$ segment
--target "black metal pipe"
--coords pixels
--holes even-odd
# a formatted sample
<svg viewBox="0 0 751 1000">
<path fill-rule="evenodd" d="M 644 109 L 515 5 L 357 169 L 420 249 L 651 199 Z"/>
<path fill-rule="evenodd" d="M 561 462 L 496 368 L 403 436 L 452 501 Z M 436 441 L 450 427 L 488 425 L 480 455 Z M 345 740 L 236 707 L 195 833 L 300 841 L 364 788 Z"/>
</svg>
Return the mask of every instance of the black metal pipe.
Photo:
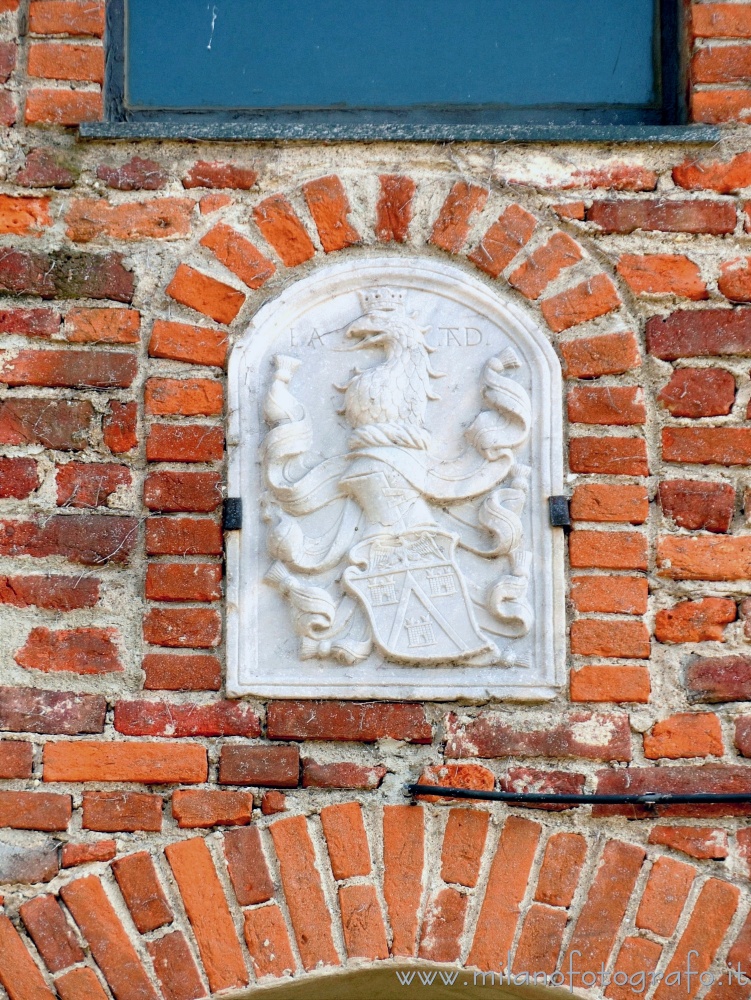
<svg viewBox="0 0 751 1000">
<path fill-rule="evenodd" d="M 571 794 L 485 791 L 453 787 L 419 784 L 408 784 L 405 789 L 411 796 L 426 795 L 462 799 L 496 801 L 521 804 L 528 803 L 582 805 L 595 804 L 632 804 L 649 806 L 679 804 L 704 804 L 751 803 L 751 793 L 671 793 L 663 792 L 604 794 Z"/>
</svg>

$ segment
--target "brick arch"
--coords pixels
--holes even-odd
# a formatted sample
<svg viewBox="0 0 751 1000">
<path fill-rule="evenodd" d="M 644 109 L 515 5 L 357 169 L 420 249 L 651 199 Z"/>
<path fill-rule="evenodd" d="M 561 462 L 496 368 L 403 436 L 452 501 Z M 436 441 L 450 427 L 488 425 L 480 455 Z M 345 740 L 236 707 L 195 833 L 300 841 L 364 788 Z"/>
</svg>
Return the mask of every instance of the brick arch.
<svg viewBox="0 0 751 1000">
<path fill-rule="evenodd" d="M 105 1000 L 104 983 L 118 1000 L 190 1000 L 267 984 L 342 969 L 420 962 L 482 972 L 509 968 L 520 985 L 526 972 L 608 971 L 618 982 L 643 970 L 667 977 L 654 995 L 660 1000 L 686 995 L 668 979 L 686 968 L 687 954 L 693 950 L 692 968 L 726 978 L 706 995 L 712 1000 L 742 1000 L 750 990 L 726 982 L 728 965 L 749 971 L 751 928 L 737 888 L 656 846 L 647 850 L 623 837 L 605 841 L 592 830 L 582 834 L 568 818 L 512 814 L 503 808 L 447 807 L 443 804 L 364 806 L 353 800 L 324 806 L 316 816 L 288 815 L 202 837 L 175 840 L 163 847 L 126 854 L 109 865 L 97 864 L 29 897 L 16 912 L 0 914 L 0 982 L 12 1000 Z M 620 998 L 633 995 L 629 988 L 597 987 L 580 995 Z"/>
</svg>

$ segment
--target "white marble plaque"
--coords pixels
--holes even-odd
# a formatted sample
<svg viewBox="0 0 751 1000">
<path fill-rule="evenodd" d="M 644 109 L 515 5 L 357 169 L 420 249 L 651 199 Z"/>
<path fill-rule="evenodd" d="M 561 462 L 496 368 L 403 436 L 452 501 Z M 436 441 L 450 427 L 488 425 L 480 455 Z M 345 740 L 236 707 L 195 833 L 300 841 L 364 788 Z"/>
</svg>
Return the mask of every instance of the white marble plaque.
<svg viewBox="0 0 751 1000">
<path fill-rule="evenodd" d="M 561 381 L 558 359 L 545 336 L 516 306 L 458 267 L 433 260 L 392 257 L 352 261 L 324 268 L 297 282 L 260 310 L 230 360 L 229 495 L 243 498 L 243 528 L 228 535 L 228 691 L 265 697 L 413 699 L 541 699 L 553 696 L 562 679 L 564 651 L 563 552 L 561 530 L 549 526 L 548 497 L 562 492 Z"/>
</svg>

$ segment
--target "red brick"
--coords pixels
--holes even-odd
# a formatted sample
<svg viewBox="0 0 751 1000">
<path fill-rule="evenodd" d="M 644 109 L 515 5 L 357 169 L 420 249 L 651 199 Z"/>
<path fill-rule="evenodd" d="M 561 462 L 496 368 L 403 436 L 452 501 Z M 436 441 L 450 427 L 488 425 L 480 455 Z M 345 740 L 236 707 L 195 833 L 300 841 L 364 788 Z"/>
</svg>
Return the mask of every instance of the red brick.
<svg viewBox="0 0 751 1000">
<path fill-rule="evenodd" d="M 683 794 L 706 793 L 734 793 L 747 794 L 751 788 L 751 773 L 748 767 L 717 764 L 695 764 L 691 766 L 671 766 L 631 767 L 621 770 L 610 769 L 597 772 L 597 794 L 615 794 L 674 793 Z M 748 816 L 751 812 L 750 804 L 737 802 L 726 804 L 683 804 L 644 806 L 630 804 L 624 805 L 597 805 L 593 807 L 593 816 L 622 815 L 632 819 L 667 817 Z"/>
<path fill-rule="evenodd" d="M 576 610 L 583 613 L 593 612 L 643 615 L 647 611 L 648 581 L 641 577 L 591 575 L 573 577 L 571 581 L 570 598 Z"/>
<path fill-rule="evenodd" d="M 83 796 L 83 813 L 82 824 L 84 829 L 100 832 L 134 832 L 139 831 L 160 832 L 162 825 L 162 800 L 160 796 L 133 792 L 115 791 L 117 792 L 85 792 Z"/>
<path fill-rule="evenodd" d="M 224 835 L 224 850 L 231 882 L 239 905 L 243 907 L 269 901 L 274 895 L 274 886 L 262 848 L 259 830 L 254 825 L 247 828 L 228 830 Z"/>
<path fill-rule="evenodd" d="M 116 997 L 137 997 L 144 1000 L 157 1000 L 157 996 L 143 967 L 99 879 L 90 875 L 61 887 L 60 894 L 89 945 L 92 955 Z"/>
<path fill-rule="evenodd" d="M 173 648 L 191 648 L 204 649 L 218 646 L 221 639 L 221 617 L 216 610 L 205 608 L 179 608 L 151 608 L 143 618 L 143 633 L 144 641 L 152 645 Z"/>
<path fill-rule="evenodd" d="M 49 198 L 43 197 L 38 198 L 25 196 L 0 195 L 0 234 L 24 235 L 39 236 L 43 228 L 49 227 L 52 223 L 49 213 Z"/>
<path fill-rule="evenodd" d="M 137 358 L 131 354 L 108 351 L 97 352 L 68 350 L 21 350 L 0 369 L 0 382 L 12 386 L 40 386 L 84 389 L 125 388 L 131 385 L 137 373 Z"/>
<path fill-rule="evenodd" d="M 651 689 L 649 671 L 643 667 L 622 665 L 616 666 L 586 665 L 570 674 L 570 698 L 572 702 L 648 703 Z"/>
<path fill-rule="evenodd" d="M 543 300 L 541 306 L 543 316 L 551 330 L 559 332 L 606 314 L 620 307 L 621 299 L 610 278 L 604 274 L 598 274 L 571 288 Z"/>
<path fill-rule="evenodd" d="M 80 967 L 67 972 L 56 979 L 55 986 L 62 1000 L 108 1000 L 107 996 L 96 975 L 92 969 L 87 967 Z"/>
<path fill-rule="evenodd" d="M 30 844 L 14 844 L 5 839 L 2 848 L 2 857 L 0 861 L 0 876 L 3 886 L 9 886 L 15 884 L 30 886 L 50 882 L 58 876 L 60 869 L 60 858 L 59 841 L 48 838 L 29 838 L 37 842 L 37 847 Z"/>
<path fill-rule="evenodd" d="M 173 915 L 157 875 L 151 855 L 146 850 L 119 859 L 112 864 L 112 870 L 138 931 L 143 934 L 157 929 L 172 922 Z"/>
<path fill-rule="evenodd" d="M 84 628 L 64 630 L 54 630 L 44 627 L 36 627 L 31 629 L 24 645 L 14 655 L 15 662 L 27 669 L 33 669 L 45 672 L 70 672 L 82 675 L 98 675 L 124 671 L 114 639 L 119 636 L 116 628 Z"/>
<path fill-rule="evenodd" d="M 143 736 L 179 738 L 199 736 L 203 737 L 234 736 L 256 737 L 260 735 L 260 723 L 254 710 L 247 703 L 236 701 L 220 701 L 205 705 L 185 703 L 177 704 L 159 701 L 138 700 L 134 701 L 118 701 L 115 707 L 114 724 L 116 730 L 128 736 Z"/>
<path fill-rule="evenodd" d="M 669 232 L 702 233 L 720 235 L 733 233 L 736 223 L 736 210 L 733 203 L 713 200 L 694 200 L 672 201 L 661 199 L 645 199 L 624 201 L 595 201 L 587 211 L 587 221 L 594 223 L 604 233 L 630 233 L 636 230 Z"/>
<path fill-rule="evenodd" d="M 232 196 L 225 194 L 208 194 L 200 198 L 199 205 L 200 211 L 202 215 L 210 214 L 230 205 L 233 201 Z"/>
<path fill-rule="evenodd" d="M 419 924 L 418 913 L 421 904 L 425 849 L 424 811 L 422 806 L 386 805 L 383 810 L 383 857 L 384 861 L 383 892 L 393 937 L 391 952 L 393 957 L 413 957 L 416 953 Z"/>
<path fill-rule="evenodd" d="M 325 253 L 337 251 L 360 242 L 360 236 L 347 219 L 351 209 L 342 181 L 335 174 L 308 182 L 303 185 L 303 192 L 310 212 L 316 225 L 321 243 Z"/>
<path fill-rule="evenodd" d="M 148 555 L 180 555 L 184 556 L 207 555 L 222 555 L 222 536 L 220 523 L 207 518 L 150 517 L 146 522 L 146 550 Z"/>
<path fill-rule="evenodd" d="M 387 768 L 382 765 L 361 765 L 353 762 L 339 761 L 328 763 L 320 763 L 311 758 L 305 758 L 301 761 L 302 767 L 302 787 L 329 788 L 340 788 L 366 790 L 372 790 L 379 787 L 387 772 Z"/>
<path fill-rule="evenodd" d="M 581 870 L 587 855 L 587 842 L 581 834 L 561 832 L 553 834 L 548 841 L 538 879 L 534 899 L 540 902 L 559 907 L 569 907 L 573 900 Z"/>
<path fill-rule="evenodd" d="M 43 253 L 7 248 L 0 261 L 0 294 L 36 296 L 61 299 L 78 298 L 110 299 L 130 304 L 134 293 L 134 277 L 132 272 L 125 269 L 120 253 L 93 254 L 66 250 Z"/>
<path fill-rule="evenodd" d="M 626 937 L 619 951 L 617 959 L 613 968 L 611 984 L 604 993 L 608 1000 L 632 1000 L 637 990 L 642 992 L 652 984 L 652 974 L 656 969 L 662 953 L 662 946 L 646 938 Z"/>
<path fill-rule="evenodd" d="M 59 333 L 61 319 L 60 314 L 45 308 L 32 308 L 30 309 L 0 309 L 0 333 L 34 337 L 48 340 Z"/>
<path fill-rule="evenodd" d="M 221 504 L 221 475 L 214 472 L 191 472 L 161 471 L 150 473 L 146 478 L 144 486 L 144 503 L 151 510 L 170 512 L 212 512 Z"/>
<path fill-rule="evenodd" d="M 164 601 L 215 601 L 221 597 L 221 588 L 222 568 L 219 564 L 203 563 L 184 563 L 152 563 L 147 567 L 146 586 L 146 597 L 151 600 Z"/>
<path fill-rule="evenodd" d="M 714 89 L 710 91 L 694 91 L 691 96 L 691 111 L 693 120 L 710 124 L 718 124 L 726 121 L 748 123 L 751 115 L 747 88 L 739 89 Z"/>
<path fill-rule="evenodd" d="M 536 218 L 516 204 L 509 206 L 490 227 L 474 251 L 467 256 L 478 268 L 496 279 L 528 242 L 532 235 L 536 226 Z"/>
<path fill-rule="evenodd" d="M 228 225 L 220 223 L 208 232 L 200 241 L 201 245 L 205 246 L 211 250 L 220 262 L 236 275 L 248 287 L 252 289 L 260 288 L 275 272 L 275 265 L 266 257 L 249 241 Z"/>
<path fill-rule="evenodd" d="M 27 69 L 30 76 L 48 79 L 83 81 L 102 83 L 104 72 L 104 54 L 102 46 L 55 42 L 32 42 L 29 47 Z"/>
<path fill-rule="evenodd" d="M 506 966 L 507 958 L 512 946 L 519 917 L 522 900 L 525 894 L 541 831 L 540 824 L 515 816 L 509 816 L 505 821 L 491 866 L 486 890 L 480 911 L 467 964 L 483 970 L 501 970 Z M 514 858 L 513 866 L 509 866 L 509 858 Z"/>
<path fill-rule="evenodd" d="M 642 366 L 638 344 L 633 333 L 623 332 L 581 338 L 560 342 L 566 378 L 593 378 L 610 374 L 621 374 L 631 369 Z"/>
<path fill-rule="evenodd" d="M 485 188 L 462 181 L 457 181 L 448 194 L 433 227 L 429 242 L 446 251 L 457 254 L 464 245 L 469 233 L 472 215 L 483 210 L 489 192 Z"/>
<path fill-rule="evenodd" d="M 569 555 L 572 568 L 583 568 L 647 570 L 647 540 L 645 535 L 640 532 L 629 532 L 623 531 L 609 532 L 579 529 L 571 533 L 569 540 Z"/>
<path fill-rule="evenodd" d="M 728 853 L 727 841 L 727 831 L 703 827 L 686 827 L 654 826 L 650 832 L 648 843 L 666 846 L 699 859 L 714 859 L 721 860 L 727 857 Z"/>
<path fill-rule="evenodd" d="M 650 732 L 644 734 L 644 751 L 646 759 L 678 759 L 709 756 L 722 756 L 724 750 L 720 722 L 716 715 L 709 713 L 681 713 L 656 723 Z"/>
<path fill-rule="evenodd" d="M 25 119 L 26 124 L 49 124 L 65 126 L 75 126 L 84 122 L 101 120 L 103 112 L 102 97 L 100 91 L 87 91 L 79 90 L 34 88 L 28 91 L 26 102 Z"/>
<path fill-rule="evenodd" d="M 295 746 L 254 746 L 226 745 L 221 748 L 219 779 L 221 784 L 245 785 L 290 788 L 297 787 L 299 780 L 299 749 Z"/>
<path fill-rule="evenodd" d="M 84 954 L 77 942 L 73 929 L 69 923 L 58 901 L 52 895 L 42 895 L 23 904 L 18 911 L 27 930 L 50 972 L 56 973 L 84 960 Z"/>
<path fill-rule="evenodd" d="M 168 415 L 193 416 L 201 415 L 205 416 L 222 414 L 223 408 L 223 388 L 220 382 L 209 379 L 194 378 L 190 379 L 152 378 L 146 382 L 145 393 L 145 409 L 148 414 L 161 416 Z"/>
<path fill-rule="evenodd" d="M 718 280 L 718 288 L 731 302 L 746 302 L 751 301 L 751 272 L 749 272 L 749 257 L 732 259 L 720 266 L 720 276 Z"/>
<path fill-rule="evenodd" d="M 147 942 L 146 946 L 153 963 L 155 972 L 165 1000 L 198 1000 L 206 995 L 193 955 L 182 932 L 174 931 L 154 941 Z"/>
<path fill-rule="evenodd" d="M 17 43 L 13 41 L 9 41 L 0 43 L 0 83 L 5 83 L 11 76 L 16 66 L 17 58 Z"/>
<path fill-rule="evenodd" d="M 345 947 L 349 958 L 356 959 L 381 960 L 389 957 L 388 945 L 380 907 L 374 886 L 370 885 L 349 885 L 339 887 L 338 893 Z"/>
<path fill-rule="evenodd" d="M 728 3 L 703 3 L 691 7 L 691 32 L 696 37 L 751 37 L 751 12 L 744 4 Z"/>
<path fill-rule="evenodd" d="M 748 465 L 751 461 L 751 429 L 732 427 L 708 428 L 678 427 L 663 428 L 662 437 L 663 457 L 665 461 L 691 464 Z"/>
<path fill-rule="evenodd" d="M 582 201 L 576 201 L 572 202 L 566 202 L 553 205 L 551 207 L 560 218 L 568 220 L 584 221 L 586 213 L 586 204 Z"/>
<path fill-rule="evenodd" d="M 137 406 L 135 402 L 122 403 L 112 400 L 110 404 L 110 413 L 103 419 L 103 437 L 104 443 L 111 452 L 118 454 L 126 453 L 136 447 L 138 442 L 137 433 Z"/>
<path fill-rule="evenodd" d="M 732 967 L 734 972 L 739 969 L 747 976 L 751 968 L 749 957 L 751 953 L 751 919 L 747 916 L 725 960 L 728 968 Z M 734 1000 L 737 995 L 737 987 L 734 992 L 732 985 L 729 992 L 721 994 L 720 1000 Z M 747 841 L 748 828 L 738 832 L 739 848 L 742 841 Z M 745 845 L 741 850 L 741 856 L 747 856 L 747 849 Z M 714 989 L 709 996 L 714 1000 L 715 994 Z"/>
<path fill-rule="evenodd" d="M 261 811 L 264 816 L 277 814 L 286 811 L 287 807 L 285 794 L 277 790 L 270 790 L 263 793 L 261 800 Z"/>
<path fill-rule="evenodd" d="M 563 967 L 568 969 L 570 961 L 579 970 L 595 970 L 608 961 L 645 857 L 643 848 L 611 839 L 605 846 L 600 863 L 590 887 L 563 960 Z"/>
<path fill-rule="evenodd" d="M 489 825 L 489 813 L 484 810 L 461 808 L 452 808 L 449 813 L 444 834 L 441 857 L 441 877 L 444 882 L 455 883 L 471 888 L 475 887 L 477 883 Z"/>
<path fill-rule="evenodd" d="M 13 925 L 7 916 L 0 914 L 0 983 L 5 989 L 12 1000 L 55 1000 L 54 995 L 47 986 L 42 975 Z"/>
<path fill-rule="evenodd" d="M 360 804 L 355 802 L 327 805 L 321 811 L 320 816 L 334 878 L 340 881 L 357 876 L 368 876 L 371 871 L 371 857 Z"/>
<path fill-rule="evenodd" d="M 32 0 L 29 12 L 29 31 L 34 34 L 60 34 L 101 37 L 104 31 L 104 0 Z"/>
<path fill-rule="evenodd" d="M 573 472 L 589 474 L 643 476 L 648 475 L 648 465 L 646 443 L 642 437 L 597 437 L 584 436 L 569 439 L 569 465 Z"/>
<path fill-rule="evenodd" d="M 460 958 L 461 942 L 468 900 L 466 895 L 451 887 L 446 887 L 436 892 L 428 902 L 425 913 L 418 956 L 424 960 L 445 963 L 455 962 Z"/>
<path fill-rule="evenodd" d="M 587 484 L 576 487 L 571 500 L 570 509 L 572 520 L 577 521 L 625 523 L 640 524 L 646 520 L 649 512 L 649 501 L 646 489 L 641 486 L 629 485 Z"/>
<path fill-rule="evenodd" d="M 668 480 L 659 484 L 659 500 L 664 513 L 673 519 L 677 526 L 691 530 L 706 530 L 718 533 L 727 532 L 733 516 L 735 501 L 735 491 L 732 485 L 725 483 L 715 483 L 685 480 Z"/>
<path fill-rule="evenodd" d="M 651 317 L 646 326 L 648 351 L 661 359 L 672 361 L 680 358 L 736 355 L 751 356 L 751 309 L 724 309 L 715 308 L 697 311 L 677 311 L 666 317 Z"/>
<path fill-rule="evenodd" d="M 91 509 L 100 506 L 109 506 L 110 497 L 121 487 L 131 485 L 131 471 L 125 466 L 109 463 L 88 463 L 70 462 L 56 467 L 55 479 L 57 492 L 57 506 Z"/>
<path fill-rule="evenodd" d="M 686 672 L 686 687 L 693 700 L 712 703 L 731 701 L 744 701 L 751 700 L 751 660 L 741 654 L 715 657 L 694 657 L 689 661 Z"/>
<path fill-rule="evenodd" d="M 724 626 L 736 620 L 737 612 L 735 601 L 727 598 L 706 598 L 701 600 L 681 602 L 670 609 L 661 610 L 657 613 L 655 621 L 655 636 L 660 642 L 669 643 L 712 641 L 724 641 Z"/>
<path fill-rule="evenodd" d="M 569 420 L 574 423 L 617 425 L 625 426 L 643 424 L 646 418 L 643 390 L 639 387 L 616 386 L 604 387 L 581 386 L 571 389 L 568 394 L 567 403 Z"/>
<path fill-rule="evenodd" d="M 62 741 L 46 744 L 44 748 L 44 781 L 49 782 L 56 781 L 137 782 L 148 784 L 202 783 L 207 779 L 207 760 L 205 747 L 187 743 L 177 744 L 131 742 Z"/>
<path fill-rule="evenodd" d="M 166 289 L 166 293 L 176 301 L 201 313 L 220 323 L 229 324 L 234 320 L 245 302 L 245 295 L 229 285 L 194 269 L 186 264 L 180 264 L 172 280 Z"/>
<path fill-rule="evenodd" d="M 72 343 L 104 343 L 135 344 L 139 342 L 140 313 L 136 310 L 120 308 L 72 308 L 65 317 L 65 339 Z"/>
<path fill-rule="evenodd" d="M 27 153 L 23 167 L 15 174 L 15 183 L 30 188 L 55 188 L 64 189 L 74 187 L 76 175 L 63 160 L 57 157 L 52 150 L 41 148 L 34 148 Z"/>
<path fill-rule="evenodd" d="M 271 702 L 267 708 L 267 735 L 269 739 L 292 740 L 326 740 L 372 742 L 387 738 L 413 743 L 431 743 L 432 729 L 426 718 L 423 706 L 419 704 L 294 701 L 296 702 Z"/>
<path fill-rule="evenodd" d="M 509 769 L 506 775 L 502 776 L 499 781 L 499 789 L 504 792 L 525 793 L 581 794 L 584 790 L 585 775 L 571 772 L 545 770 L 526 767 L 515 767 Z M 522 807 L 540 809 L 547 811 L 560 811 L 570 808 L 564 804 L 538 804 Z"/>
<path fill-rule="evenodd" d="M 33 744 L 23 741 L 0 740 L 0 779 L 31 778 L 33 766 Z"/>
<path fill-rule="evenodd" d="M 510 723 L 507 716 L 494 712 L 483 712 L 465 723 L 453 714 L 447 716 L 447 739 L 445 757 L 458 758 L 478 757 L 482 758 L 519 757 L 582 758 L 596 760 L 631 760 L 629 723 L 627 716 L 578 711 L 566 715 L 556 725 L 549 724 L 541 728 L 533 728 L 529 722 L 523 727 Z"/>
<path fill-rule="evenodd" d="M 713 368 L 682 368 L 675 371 L 669 383 L 662 389 L 657 398 L 673 416 L 695 418 L 699 417 L 725 415 L 730 414 L 735 398 L 735 380 L 732 374 L 725 369 Z"/>
<path fill-rule="evenodd" d="M 381 242 L 406 242 L 413 213 L 413 204 L 417 186 L 411 178 L 403 176 L 386 174 L 379 177 L 380 185 L 380 195 L 376 208 L 375 234 Z"/>
<path fill-rule="evenodd" d="M 735 734 L 734 741 L 735 745 L 744 757 L 751 757 L 751 717 L 747 716 L 741 716 L 735 719 Z"/>
<path fill-rule="evenodd" d="M 118 167 L 107 164 L 101 164 L 97 167 L 96 174 L 97 178 L 105 182 L 106 186 L 112 189 L 128 191 L 137 190 L 158 190 L 164 187 L 168 180 L 168 175 L 158 162 L 135 156 Z"/>
<path fill-rule="evenodd" d="M 62 846 L 61 861 L 61 868 L 67 868 L 75 867 L 85 864 L 111 861 L 117 855 L 117 846 L 114 840 L 109 839 L 88 843 L 67 843 Z"/>
<path fill-rule="evenodd" d="M 220 461 L 224 455 L 224 433 L 220 427 L 201 425 L 152 424 L 147 436 L 146 447 L 147 460 L 154 462 L 207 462 Z"/>
<path fill-rule="evenodd" d="M 664 254 L 641 255 L 625 254 L 620 257 L 617 266 L 617 271 L 635 294 L 668 295 L 682 296 L 694 300 L 703 300 L 709 297 L 707 289 L 697 264 L 683 254 Z"/>
<path fill-rule="evenodd" d="M 253 217 L 263 237 L 274 249 L 286 267 L 294 267 L 314 257 L 316 250 L 305 228 L 287 199 L 281 195 L 274 195 L 257 204 L 253 210 Z"/>
<path fill-rule="evenodd" d="M 18 108 L 13 94 L 6 90 L 0 90 L 0 124 L 4 126 L 9 127 L 16 123 L 18 113 Z"/>
<path fill-rule="evenodd" d="M 39 792 L 15 791 L 0 791 L 0 827 L 23 830 L 37 830 L 50 832 L 66 830 L 71 818 L 71 796 Z"/>
<path fill-rule="evenodd" d="M 36 460 L 26 458 L 0 458 L 0 499 L 25 499 L 39 487 L 39 477 Z"/>
<path fill-rule="evenodd" d="M 160 320 L 156 320 L 154 324 L 148 350 L 150 356 L 194 364 L 222 367 L 226 359 L 229 342 L 225 331 Z"/>
<path fill-rule="evenodd" d="M 284 919 L 277 904 L 244 911 L 245 924 L 244 935 L 256 976 L 260 978 L 267 976 L 280 977 L 296 971 L 296 963 L 292 951 Z"/>
<path fill-rule="evenodd" d="M 249 190 L 255 186 L 258 176 L 257 172 L 251 168 L 240 166 L 232 163 L 213 161 L 197 161 L 182 179 L 182 186 L 187 189 L 198 188 Z"/>
<path fill-rule="evenodd" d="M 0 729 L 13 732 L 29 732 L 41 734 L 70 735 L 103 733 L 106 708 L 106 701 L 101 695 L 89 694 L 79 694 L 63 691 L 44 691 L 26 687 L 0 687 Z"/>
<path fill-rule="evenodd" d="M 526 972 L 533 976 L 541 972 L 551 976 L 556 967 L 568 916 L 565 910 L 534 903 L 528 909 L 514 957 L 513 971 L 518 975 Z"/>
<path fill-rule="evenodd" d="M 127 563 L 136 540 L 137 521 L 133 518 L 90 514 L 49 516 L 43 522 L 0 520 L 0 554 L 15 557 L 26 555 L 41 558 L 56 555 L 84 565 L 99 565 L 106 562 Z"/>
<path fill-rule="evenodd" d="M 172 797 L 172 814 L 180 828 L 210 828 L 216 826 L 232 826 L 247 825 L 250 821 L 253 804 L 252 794 L 240 792 L 229 792 L 214 790 L 176 790 Z"/>
<path fill-rule="evenodd" d="M 635 621 L 580 619 L 571 624 L 571 653 L 580 655 L 599 657 L 648 658 L 650 654 L 649 632 L 643 622 Z"/>
<path fill-rule="evenodd" d="M 418 779 L 418 784 L 472 789 L 480 791 L 492 791 L 495 786 L 495 777 L 492 771 L 483 766 L 475 764 L 437 764 L 424 767 Z M 419 796 L 420 801 L 433 802 L 450 801 L 438 795 L 423 794 Z"/>
<path fill-rule="evenodd" d="M 748 45 L 712 45 L 695 50 L 691 62 L 691 75 L 693 83 L 731 83 L 747 81 L 751 73 L 751 52 Z M 742 188 L 748 184 L 739 184 Z"/>
<path fill-rule="evenodd" d="M 565 233 L 558 232 L 553 234 L 547 242 L 531 253 L 528 259 L 512 272 L 508 279 L 510 284 L 521 292 L 527 299 L 537 300 L 543 292 L 561 273 L 565 269 L 572 266 L 582 259 L 582 253 L 577 243 Z"/>
<path fill-rule="evenodd" d="M 672 958 L 665 971 L 665 977 L 658 986 L 654 994 L 655 1000 L 673 1000 L 687 995 L 685 982 L 680 985 L 670 985 L 670 975 L 680 970 L 685 972 L 688 962 L 701 974 L 709 969 L 734 916 L 739 900 L 739 890 L 733 886 L 716 879 L 709 879 L 703 887 L 695 904 L 688 924 L 682 934 Z M 690 996 L 695 996 L 700 989 L 698 980 L 692 980 Z"/>
<path fill-rule="evenodd" d="M 182 691 L 203 690 L 220 691 L 222 677 L 221 664 L 217 657 L 208 655 L 152 654 L 144 656 L 142 665 L 145 675 L 144 690 L 167 690 Z"/>
<path fill-rule="evenodd" d="M 321 885 L 320 875 L 316 867 L 315 854 L 305 818 L 300 815 L 275 821 L 269 828 L 279 862 L 281 878 L 302 963 L 307 972 L 324 965 L 338 966 L 340 962 L 335 949 L 331 931 L 331 917 Z"/>
</svg>

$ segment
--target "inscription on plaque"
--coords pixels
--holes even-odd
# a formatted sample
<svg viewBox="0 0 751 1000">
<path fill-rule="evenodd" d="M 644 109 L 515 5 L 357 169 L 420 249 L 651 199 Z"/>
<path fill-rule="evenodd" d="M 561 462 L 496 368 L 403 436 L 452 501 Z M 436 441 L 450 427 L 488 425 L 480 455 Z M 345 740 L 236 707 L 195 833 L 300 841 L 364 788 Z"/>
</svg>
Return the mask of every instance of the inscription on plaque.
<svg viewBox="0 0 751 1000">
<path fill-rule="evenodd" d="M 391 258 L 329 268 L 293 286 L 262 309 L 232 359 L 230 374 L 232 418 L 230 488 L 250 515 L 229 544 L 229 689 L 234 692 L 282 697 L 485 698 L 551 696 L 560 680 L 563 626 L 561 538 L 546 520 L 547 496 L 560 491 L 560 373 L 552 347 L 527 318 L 485 286 L 449 264 Z"/>
</svg>

